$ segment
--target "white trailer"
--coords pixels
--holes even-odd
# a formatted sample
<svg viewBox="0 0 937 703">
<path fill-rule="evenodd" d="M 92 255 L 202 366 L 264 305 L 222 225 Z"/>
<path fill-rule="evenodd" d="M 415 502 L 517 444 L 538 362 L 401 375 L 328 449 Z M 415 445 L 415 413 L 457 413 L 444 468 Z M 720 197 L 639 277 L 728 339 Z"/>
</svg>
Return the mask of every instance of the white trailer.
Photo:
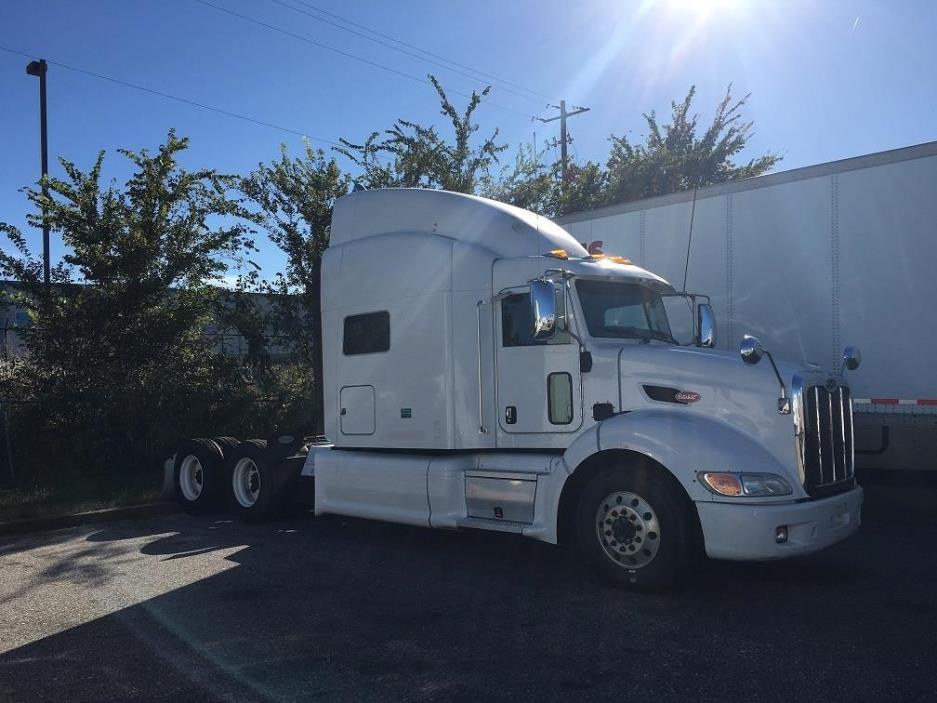
<svg viewBox="0 0 937 703">
<path fill-rule="evenodd" d="M 329 246 L 322 259 L 321 308 L 325 433 L 331 442 L 314 444 L 286 436 L 275 441 L 189 440 L 178 451 L 169 474 L 178 498 L 189 510 L 200 510 L 223 498 L 244 519 L 266 518 L 313 487 L 315 514 L 336 514 L 448 529 L 472 528 L 511 532 L 552 543 L 569 541 L 606 576 L 628 585 L 659 587 L 677 580 L 698 555 L 737 560 L 785 558 L 820 550 L 851 535 L 859 526 L 862 491 L 854 479 L 851 394 L 840 371 L 858 367 L 858 354 L 847 349 L 830 369 L 777 361 L 750 336 L 733 352 L 714 350 L 712 309 L 696 296 L 694 339 L 685 347 L 673 341 L 663 299 L 677 293 L 666 280 L 626 259 L 589 252 L 561 227 L 533 213 L 482 198 L 430 190 L 382 190 L 353 193 L 337 201 Z"/>
<path fill-rule="evenodd" d="M 835 367 L 845 340 L 858 345 L 863 355 L 862 367 L 850 379 L 855 403 L 858 463 L 859 467 L 919 470 L 937 470 L 937 376 L 933 357 L 937 335 L 937 141 L 916 146 L 807 167 L 712 187 L 606 207 L 559 218 L 560 224 L 582 242 L 602 242 L 606 250 L 620 252 L 682 287 L 689 253 L 686 288 L 707 292 L 720 322 L 718 347 L 733 350 L 745 334 L 757 335 L 773 351 L 788 359 Z"/>
</svg>

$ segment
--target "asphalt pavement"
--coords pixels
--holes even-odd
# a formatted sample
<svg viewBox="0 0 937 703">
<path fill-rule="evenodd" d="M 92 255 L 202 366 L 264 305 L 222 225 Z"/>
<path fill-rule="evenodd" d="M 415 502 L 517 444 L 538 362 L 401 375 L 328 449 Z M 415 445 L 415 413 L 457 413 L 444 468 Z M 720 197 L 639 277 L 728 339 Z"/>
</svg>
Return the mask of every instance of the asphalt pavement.
<svg viewBox="0 0 937 703">
<path fill-rule="evenodd" d="M 869 514 L 858 535 L 823 553 L 795 561 L 757 564 L 712 563 L 698 571 L 681 592 L 651 595 L 628 592 L 606 584 L 558 548 L 506 534 L 435 531 L 342 518 L 305 516 L 268 525 L 244 526 L 219 516 L 195 518 L 180 514 L 0 538 L 0 701 L 191 701 L 370 700 L 508 701 L 546 700 L 693 701 L 934 701 L 937 693 L 937 519 L 910 519 L 889 501 Z"/>
</svg>

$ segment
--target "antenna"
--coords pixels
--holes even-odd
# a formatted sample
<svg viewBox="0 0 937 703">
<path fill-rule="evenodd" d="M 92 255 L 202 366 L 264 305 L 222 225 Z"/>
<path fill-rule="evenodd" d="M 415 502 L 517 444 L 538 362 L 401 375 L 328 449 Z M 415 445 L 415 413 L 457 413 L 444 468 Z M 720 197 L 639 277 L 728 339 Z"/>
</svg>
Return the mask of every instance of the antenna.
<svg viewBox="0 0 937 703">
<path fill-rule="evenodd" d="M 691 211 L 686 258 L 684 278 L 682 292 L 684 295 L 687 291 L 687 283 L 688 269 L 692 239 L 692 235 L 695 216 L 695 209 L 697 197 L 697 194 L 699 186 L 697 185 L 693 191 L 693 195 Z"/>
</svg>

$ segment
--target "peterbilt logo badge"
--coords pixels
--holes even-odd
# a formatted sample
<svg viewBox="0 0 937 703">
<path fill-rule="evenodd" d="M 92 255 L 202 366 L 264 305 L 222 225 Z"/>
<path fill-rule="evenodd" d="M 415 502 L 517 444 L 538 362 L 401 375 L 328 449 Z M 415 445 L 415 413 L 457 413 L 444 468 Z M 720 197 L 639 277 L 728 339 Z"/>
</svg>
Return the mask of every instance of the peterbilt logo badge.
<svg viewBox="0 0 937 703">
<path fill-rule="evenodd" d="M 831 392 L 837 388 L 837 384 L 834 378 L 828 378 L 825 384 L 827 390 Z"/>
<path fill-rule="evenodd" d="M 676 402 L 688 404 L 696 402 L 700 400 L 701 396 L 699 393 L 690 391 L 679 391 L 675 394 L 674 399 Z"/>
</svg>

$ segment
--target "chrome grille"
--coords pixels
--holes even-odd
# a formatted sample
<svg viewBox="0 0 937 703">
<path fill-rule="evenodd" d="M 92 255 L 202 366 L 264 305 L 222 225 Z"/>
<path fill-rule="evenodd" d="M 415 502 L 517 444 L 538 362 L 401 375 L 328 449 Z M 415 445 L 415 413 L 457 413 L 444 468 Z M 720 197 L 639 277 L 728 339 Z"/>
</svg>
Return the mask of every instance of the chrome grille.
<svg viewBox="0 0 937 703">
<path fill-rule="evenodd" d="M 810 496 L 826 496 L 851 488 L 854 482 L 853 423 L 850 389 L 844 386 L 838 386 L 832 390 L 815 384 L 804 389 L 801 403 L 802 421 L 802 463 L 805 489 Z"/>
</svg>

